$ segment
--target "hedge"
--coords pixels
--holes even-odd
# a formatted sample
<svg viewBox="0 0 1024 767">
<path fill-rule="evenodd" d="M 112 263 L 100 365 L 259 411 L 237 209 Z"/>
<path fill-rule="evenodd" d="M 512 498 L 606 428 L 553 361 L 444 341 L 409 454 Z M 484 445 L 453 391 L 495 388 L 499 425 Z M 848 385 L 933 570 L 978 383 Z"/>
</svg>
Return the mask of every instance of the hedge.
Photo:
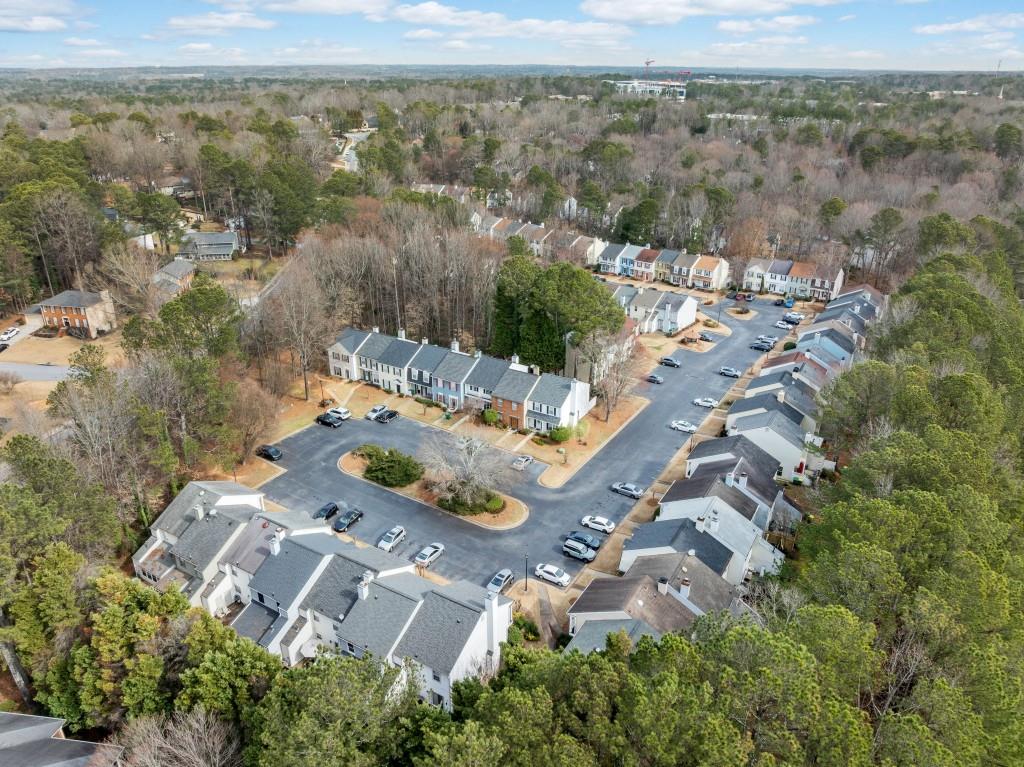
<svg viewBox="0 0 1024 767">
<path fill-rule="evenodd" d="M 394 449 L 385 449 L 377 445 L 365 444 L 356 449 L 355 454 L 367 460 L 367 467 L 364 473 L 365 478 L 386 487 L 403 487 L 421 479 L 424 470 L 422 465 L 411 456 Z"/>
<path fill-rule="evenodd" d="M 554 443 L 563 443 L 569 440 L 572 435 L 572 428 L 565 426 L 560 426 L 550 430 L 547 435 Z"/>
</svg>

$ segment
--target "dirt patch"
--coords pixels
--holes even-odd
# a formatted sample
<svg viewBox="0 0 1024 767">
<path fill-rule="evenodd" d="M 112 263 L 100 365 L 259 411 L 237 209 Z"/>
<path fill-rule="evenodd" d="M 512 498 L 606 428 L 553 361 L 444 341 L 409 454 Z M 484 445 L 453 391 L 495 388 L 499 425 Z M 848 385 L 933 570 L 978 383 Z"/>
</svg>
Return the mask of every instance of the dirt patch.
<svg viewBox="0 0 1024 767">
<path fill-rule="evenodd" d="M 378 485 L 384 489 L 428 505 L 454 517 L 487 529 L 506 530 L 517 527 L 525 522 L 529 515 L 528 507 L 519 500 L 499 492 L 505 504 L 502 510 L 494 514 L 487 513 L 471 516 L 462 516 L 451 514 L 437 505 L 437 497 L 429 488 L 424 479 L 403 488 L 388 488 Z M 367 461 L 349 452 L 342 455 L 338 462 L 338 466 L 341 471 L 369 482 L 364 477 Z"/>
<path fill-rule="evenodd" d="M 107 364 L 117 366 L 125 359 L 121 347 L 121 335 L 119 331 L 115 331 L 92 341 L 85 341 L 69 336 L 46 338 L 29 335 L 21 339 L 4 352 L 0 361 L 16 363 L 41 364 L 65 366 L 69 364 L 70 357 L 88 343 L 101 348 L 105 351 Z"/>
<path fill-rule="evenodd" d="M 728 314 L 736 319 L 744 321 L 748 321 L 758 316 L 759 312 L 752 310 L 746 313 L 739 313 L 738 307 L 732 307 L 726 310 Z"/>
</svg>

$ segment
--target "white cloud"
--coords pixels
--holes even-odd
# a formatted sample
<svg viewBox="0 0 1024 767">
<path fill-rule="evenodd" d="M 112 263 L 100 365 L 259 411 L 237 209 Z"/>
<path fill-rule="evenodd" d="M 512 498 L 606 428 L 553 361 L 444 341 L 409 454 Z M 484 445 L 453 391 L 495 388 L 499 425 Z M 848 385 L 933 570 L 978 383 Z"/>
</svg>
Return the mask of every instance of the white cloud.
<svg viewBox="0 0 1024 767">
<path fill-rule="evenodd" d="M 75 13 L 74 3 L 69 0 L 11 0 L 1 0 L 0 5 L 0 31 L 27 32 L 51 32 L 67 28 L 67 18 Z"/>
<path fill-rule="evenodd" d="M 419 29 L 409 31 L 403 34 L 403 38 L 411 40 L 428 40 L 437 39 L 443 37 L 443 34 L 435 30 L 427 28 L 421 28 Z"/>
<path fill-rule="evenodd" d="M 441 48 L 448 50 L 465 51 L 491 50 L 491 46 L 471 43 L 463 39 L 447 40 L 441 44 Z"/>
<path fill-rule="evenodd" d="M 275 49 L 271 51 L 272 61 L 268 63 L 283 64 L 325 64 L 356 63 L 364 60 L 364 51 L 358 47 L 341 45 L 320 39 L 309 39 L 300 41 L 297 45 Z"/>
<path fill-rule="evenodd" d="M 64 44 L 69 46 L 78 47 L 92 47 L 101 45 L 100 41 L 90 38 L 69 37 L 64 39 Z"/>
<path fill-rule="evenodd" d="M 820 7 L 838 4 L 843 0 L 629 0 L 584 0 L 580 7 L 587 14 L 605 20 L 659 25 L 674 24 L 687 17 L 712 15 L 747 15 L 778 14 L 797 6 L 813 6 Z"/>
<path fill-rule="evenodd" d="M 120 58 L 128 55 L 121 50 L 110 48 L 91 48 L 76 52 L 76 55 L 94 58 Z"/>
<path fill-rule="evenodd" d="M 359 14 L 368 15 L 383 13 L 391 5 L 390 0 L 274 0 L 261 3 L 261 7 L 274 12 L 337 15 Z"/>
<path fill-rule="evenodd" d="M 846 22 L 851 21 L 857 18 L 856 14 L 845 14 L 847 15 L 840 16 L 838 20 L 840 22 Z"/>
<path fill-rule="evenodd" d="M 955 22 L 917 26 L 913 29 L 917 34 L 928 35 L 936 35 L 954 33 L 978 33 L 997 32 L 1001 30 L 1024 28 L 1024 13 L 1009 13 L 1005 14 L 986 14 Z"/>
<path fill-rule="evenodd" d="M 214 49 L 213 43 L 188 43 L 180 46 L 178 50 L 185 52 L 190 52 L 194 53 L 201 52 L 208 52 Z"/>
<path fill-rule="evenodd" d="M 757 31 L 787 31 L 814 24 L 821 20 L 815 17 L 807 15 L 788 15 L 768 18 L 758 18 L 750 20 L 724 20 L 717 23 L 717 30 L 738 34 L 747 34 Z"/>
<path fill-rule="evenodd" d="M 796 36 L 778 35 L 758 38 L 755 42 L 767 45 L 799 45 L 808 43 L 808 38 L 804 36 Z"/>
<path fill-rule="evenodd" d="M 213 12 L 191 16 L 178 16 L 169 18 L 166 26 L 172 31 L 185 34 L 214 35 L 220 35 L 238 29 L 265 30 L 273 28 L 277 25 L 276 21 L 261 18 L 249 12 L 238 11 L 229 13 Z"/>
</svg>

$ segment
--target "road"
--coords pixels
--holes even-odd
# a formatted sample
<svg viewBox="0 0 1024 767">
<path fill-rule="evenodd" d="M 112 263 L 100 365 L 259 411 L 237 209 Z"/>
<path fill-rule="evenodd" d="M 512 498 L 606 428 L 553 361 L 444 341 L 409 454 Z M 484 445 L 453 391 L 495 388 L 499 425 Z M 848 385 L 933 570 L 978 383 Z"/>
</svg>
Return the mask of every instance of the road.
<svg viewBox="0 0 1024 767">
<path fill-rule="evenodd" d="M 423 545 L 438 540 L 446 545 L 446 553 L 432 568 L 446 577 L 485 584 L 496 571 L 507 566 L 521 577 L 528 556 L 530 572 L 539 562 L 553 562 L 575 576 L 583 565 L 562 555 L 561 542 L 567 532 L 578 528 L 581 516 L 594 513 L 621 522 L 635 502 L 608 490 L 611 482 L 630 481 L 649 488 L 670 458 L 690 437 L 667 428 L 670 420 L 683 419 L 700 424 L 709 412 L 692 404 L 692 399 L 708 395 L 719 400 L 736 381 L 716 374 L 721 365 L 747 370 L 761 354 L 748 348 L 758 334 L 784 334 L 771 328 L 786 310 L 761 298 L 749 306 L 759 314 L 751 320 L 739 320 L 723 312 L 722 322 L 733 331 L 704 354 L 677 349 L 672 355 L 682 363 L 681 368 L 657 367 L 665 382 L 662 386 L 639 382 L 633 392 L 652 401 L 561 488 L 545 488 L 535 481 L 545 466 L 536 462 L 503 489 L 529 505 L 528 521 L 510 531 L 491 531 L 345 474 L 336 467 L 341 455 L 368 441 L 415 454 L 434 428 L 402 417 L 386 425 L 354 418 L 337 430 L 313 425 L 278 443 L 285 455 L 279 465 L 288 471 L 261 487 L 270 499 L 290 509 L 312 512 L 328 500 L 342 500 L 363 510 L 366 516 L 353 528 L 352 535 L 373 545 L 388 528 L 400 523 L 409 535 L 396 551 L 399 556 L 412 557 Z"/>
<path fill-rule="evenodd" d="M 23 381 L 60 381 L 65 379 L 68 375 L 70 368 L 67 366 L 24 363 L 8 363 L 0 362 L 0 372 L 11 372 L 17 374 Z"/>
</svg>

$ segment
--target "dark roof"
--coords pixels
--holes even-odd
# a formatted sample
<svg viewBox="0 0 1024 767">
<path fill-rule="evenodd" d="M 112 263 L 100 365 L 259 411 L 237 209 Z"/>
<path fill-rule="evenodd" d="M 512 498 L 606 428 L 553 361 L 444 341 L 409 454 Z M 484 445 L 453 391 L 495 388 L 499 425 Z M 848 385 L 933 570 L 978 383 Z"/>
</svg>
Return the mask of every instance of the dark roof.
<svg viewBox="0 0 1024 767">
<path fill-rule="evenodd" d="M 790 405 L 780 401 L 774 392 L 765 392 L 748 397 L 736 400 L 728 410 L 728 414 L 737 416 L 742 413 L 748 413 L 755 410 L 761 410 L 769 412 L 779 412 L 796 424 L 802 423 L 804 417 L 800 412 Z"/>
<path fill-rule="evenodd" d="M 231 481 L 192 481 L 187 484 L 156 519 L 152 527 L 163 530 L 176 537 L 180 536 L 195 518 L 195 509 L 201 505 L 205 514 L 212 510 L 225 496 L 252 495 L 263 495 L 259 491 Z M 247 510 L 251 508 L 253 515 L 259 510 L 255 507 L 244 504 L 230 504 Z M 218 506 L 222 512 L 227 506 Z"/>
<path fill-rule="evenodd" d="M 731 469 L 731 464 L 722 463 L 721 467 L 716 464 L 708 464 L 700 466 L 689 478 L 674 482 L 661 500 L 663 504 L 678 500 L 689 500 L 703 498 L 717 497 L 748 519 L 753 519 L 759 504 L 735 486 L 730 486 L 724 478 L 730 471 L 720 472 L 719 468 L 724 468 L 727 464 Z"/>
<path fill-rule="evenodd" d="M 663 249 L 658 256 L 657 261 L 664 264 L 672 264 L 681 253 L 679 250 Z"/>
<path fill-rule="evenodd" d="M 781 276 L 788 276 L 788 275 L 792 268 L 793 262 L 789 260 L 775 259 L 771 263 L 766 272 Z"/>
<path fill-rule="evenodd" d="M 459 382 L 463 381 L 472 369 L 477 359 L 471 355 L 449 351 L 434 371 L 434 376 L 443 380 Z"/>
<path fill-rule="evenodd" d="M 389 587 L 386 579 L 382 581 L 371 581 L 366 600 L 356 599 L 336 633 L 340 639 L 364 649 L 379 658 L 385 659 L 402 636 L 403 630 L 417 609 L 418 600 Z"/>
<path fill-rule="evenodd" d="M 610 244 L 599 254 L 599 259 L 609 261 L 613 260 L 622 253 L 626 246 L 625 244 Z"/>
<path fill-rule="evenodd" d="M 347 614 L 358 597 L 357 586 L 366 570 L 363 566 L 345 558 L 336 556 L 330 562 L 318 578 L 316 583 L 306 596 L 301 606 L 303 610 L 312 609 L 335 620 Z"/>
<path fill-rule="evenodd" d="M 242 507 L 242 509 L 226 509 L 207 514 L 201 519 L 193 521 L 181 534 L 170 550 L 178 559 L 187 564 L 194 574 L 200 574 L 213 560 L 216 555 L 230 539 L 257 511 L 252 507 Z"/>
<path fill-rule="evenodd" d="M 504 374 L 492 392 L 492 398 L 505 399 L 516 402 L 525 402 L 537 381 L 537 377 L 531 374 L 515 370 L 509 369 Z"/>
<path fill-rule="evenodd" d="M 650 636 L 656 641 L 661 638 L 661 634 L 642 620 L 631 619 L 587 620 L 564 649 L 563 653 L 578 651 L 582 654 L 605 650 L 608 635 L 624 631 L 633 646 L 643 636 Z"/>
<path fill-rule="evenodd" d="M 509 368 L 511 363 L 505 360 L 484 355 L 480 357 L 465 382 L 467 386 L 473 386 L 488 392 L 493 390 Z"/>
<path fill-rule="evenodd" d="M 221 232 L 195 232 L 193 231 L 184 233 L 182 239 L 194 243 L 199 246 L 204 248 L 230 245 L 237 247 L 238 239 L 236 233 L 231 231 Z"/>
<path fill-rule="evenodd" d="M 253 599 L 232 622 L 231 627 L 240 635 L 259 643 L 271 628 L 281 617 L 280 613 L 267 607 Z"/>
<path fill-rule="evenodd" d="M 818 407 L 813 389 L 801 381 L 795 380 L 783 389 L 784 404 L 803 415 L 815 418 L 818 412 Z"/>
<path fill-rule="evenodd" d="M 123 751 L 122 747 L 67 738 L 62 735 L 63 719 L 0 711 L 0 764 L 4 767 L 112 767 L 117 764 Z"/>
<path fill-rule="evenodd" d="M 815 322 L 834 320 L 846 324 L 859 334 L 862 334 L 868 322 L 869 318 L 864 315 L 854 312 L 851 305 L 838 305 L 834 307 L 829 307 L 824 311 L 817 315 Z"/>
<path fill-rule="evenodd" d="M 604 613 L 622 611 L 631 617 L 644 621 L 657 631 L 666 632 L 688 629 L 698 616 L 673 596 L 659 593 L 656 581 L 649 576 L 627 577 L 598 578 L 591 582 L 569 610 L 569 614 Z"/>
<path fill-rule="evenodd" d="M 397 656 L 410 658 L 435 671 L 446 673 L 451 671 L 479 621 L 482 610 L 438 591 L 428 593 L 395 652 Z M 481 597 L 485 591 L 480 587 Z"/>
<path fill-rule="evenodd" d="M 379 361 L 380 357 L 385 353 L 393 340 L 397 340 L 393 337 L 374 332 L 369 334 L 365 342 L 358 352 L 359 356 Z"/>
<path fill-rule="evenodd" d="M 660 520 L 640 525 L 635 529 L 632 537 L 625 542 L 623 550 L 636 551 L 669 547 L 677 553 L 686 553 L 692 550 L 697 558 L 718 574 L 725 573 L 732 555 L 731 550 L 708 533 L 698 531 L 694 519 L 680 519 L 678 520 Z"/>
<path fill-rule="evenodd" d="M 39 302 L 39 306 L 52 307 L 66 307 L 83 308 L 91 306 L 101 302 L 102 298 L 100 294 L 86 291 L 70 290 L 66 290 L 48 299 L 45 299 Z"/>
<path fill-rule="evenodd" d="M 430 344 L 420 344 L 419 349 L 409 363 L 410 368 L 427 372 L 432 373 L 448 353 L 448 349 Z"/>
<path fill-rule="evenodd" d="M 357 328 L 347 327 L 342 330 L 336 338 L 336 342 L 341 345 L 350 352 L 354 353 L 366 338 L 370 335 L 368 332 L 356 329 Z"/>
<path fill-rule="evenodd" d="M 534 401 L 544 405 L 555 407 L 560 407 L 564 405 L 566 399 L 570 394 L 572 383 L 571 379 L 550 373 L 544 373 L 539 378 L 536 385 L 529 396 L 530 401 Z"/>
<path fill-rule="evenodd" d="M 692 556 L 685 552 L 676 553 L 637 557 L 629 569 L 628 576 L 647 575 L 657 580 L 664 578 L 672 588 L 678 590 L 685 580 L 689 581 L 688 601 L 704 612 L 715 612 L 728 609 L 734 600 L 734 589 L 722 576 L 725 570 L 717 571 L 710 567 L 697 555 Z"/>
<path fill-rule="evenodd" d="M 795 447 L 803 447 L 805 439 L 805 430 L 780 412 L 765 412 L 756 414 L 743 416 L 734 422 L 733 429 L 740 431 L 765 428 L 782 437 Z"/>
<path fill-rule="evenodd" d="M 400 368 L 404 368 L 419 350 L 420 345 L 410 341 L 396 338 L 386 349 L 377 360 L 382 364 Z"/>
<path fill-rule="evenodd" d="M 196 266 L 194 262 L 182 259 L 175 259 L 170 262 L 159 269 L 158 272 L 169 276 L 176 279 L 180 279 L 189 275 L 196 271 Z"/>
<path fill-rule="evenodd" d="M 687 458 L 688 461 L 704 459 L 707 463 L 719 456 L 719 461 L 732 460 L 735 469 L 742 459 L 744 466 L 739 467 L 739 472 L 746 471 L 748 475 L 748 488 L 752 488 L 760 498 L 770 503 L 778 493 L 778 487 L 775 483 L 774 478 L 779 467 L 779 461 L 741 434 L 705 441 L 693 448 Z"/>
<path fill-rule="evenodd" d="M 280 544 L 279 554 L 268 556 L 257 570 L 250 582 L 250 589 L 263 594 L 269 599 L 278 602 L 283 609 L 288 609 L 311 578 L 324 556 L 304 546 L 291 537 L 286 537 Z M 311 536 L 317 538 L 321 536 Z"/>
<path fill-rule="evenodd" d="M 841 308 L 845 308 L 860 315 L 869 321 L 874 319 L 878 313 L 875 305 L 856 296 L 840 296 L 827 304 L 826 310 L 833 310 Z M 860 308 L 855 312 L 855 306 Z"/>
<path fill-rule="evenodd" d="M 838 346 L 849 354 L 854 353 L 855 345 L 853 341 L 835 329 L 830 328 L 820 331 L 808 332 L 801 335 L 797 344 L 806 343 L 818 344 L 819 339 L 829 338 Z"/>
</svg>

